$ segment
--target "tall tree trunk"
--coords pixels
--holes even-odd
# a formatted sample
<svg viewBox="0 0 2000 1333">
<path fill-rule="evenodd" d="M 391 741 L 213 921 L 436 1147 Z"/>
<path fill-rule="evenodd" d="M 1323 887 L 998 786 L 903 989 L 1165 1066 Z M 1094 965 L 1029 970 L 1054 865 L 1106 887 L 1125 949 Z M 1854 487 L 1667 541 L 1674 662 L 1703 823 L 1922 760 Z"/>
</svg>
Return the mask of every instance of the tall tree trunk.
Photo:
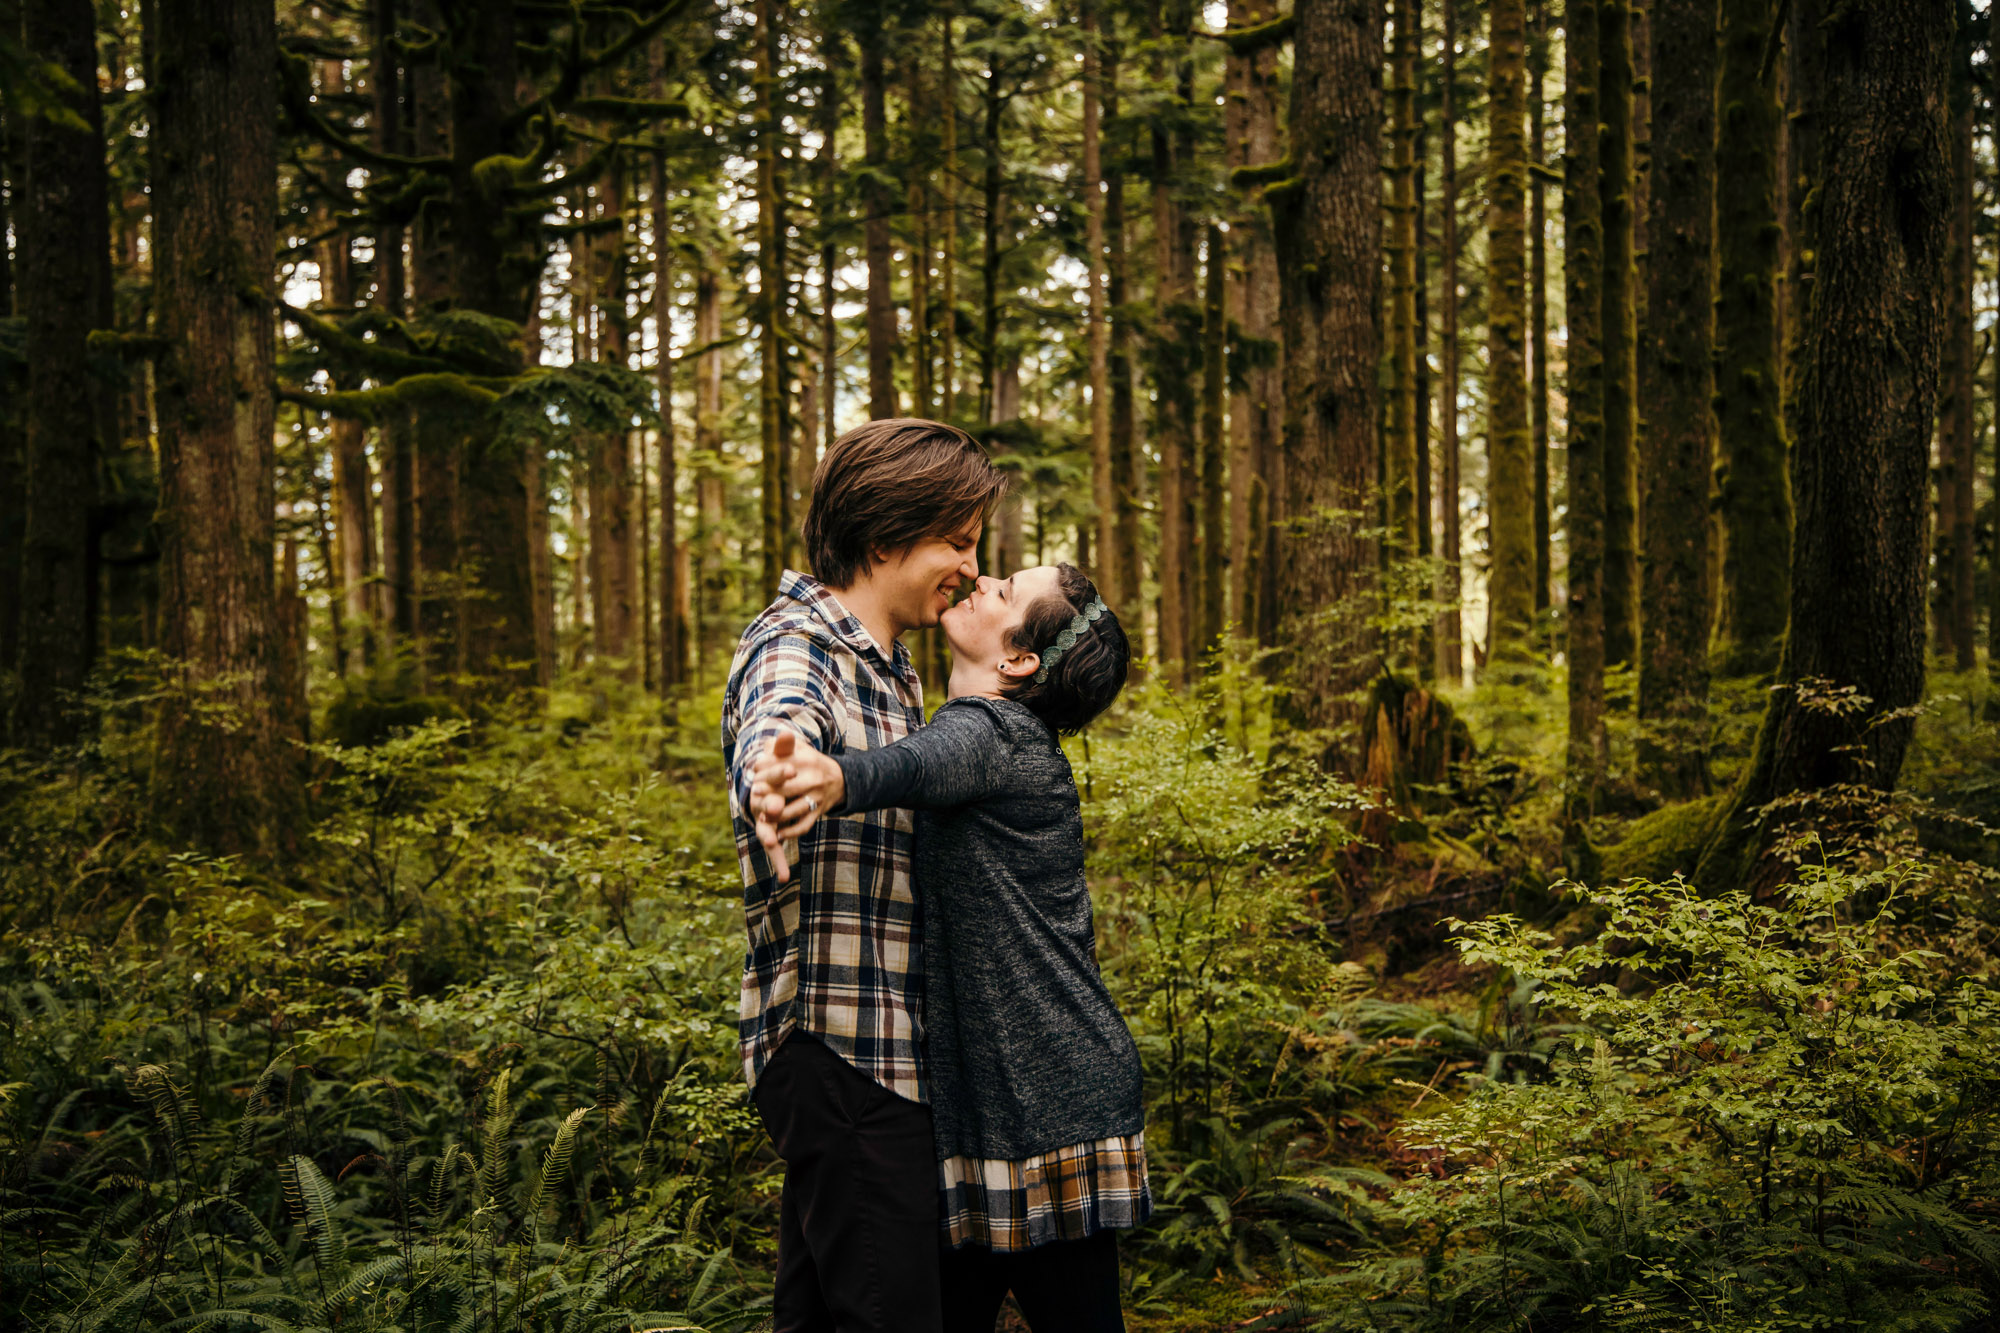
<svg viewBox="0 0 2000 1333">
<path fill-rule="evenodd" d="M 1719 668 L 1726 677 L 1765 674 L 1775 666 L 1785 626 L 1793 509 L 1781 393 L 1783 386 L 1777 282 L 1780 265 L 1778 182 L 1783 109 L 1776 94 L 1775 60 L 1766 67 L 1765 53 L 1779 0 L 1734 0 L 1723 7 L 1716 177 L 1728 185 L 1717 193 L 1716 408 L 1718 438 L 1717 499 L 1721 531 L 1718 625 Z"/>
<path fill-rule="evenodd" d="M 1102 185 L 1100 105 L 1101 57 L 1095 0 L 1082 0 L 1081 29 L 1084 57 L 1082 100 L 1082 149 L 1087 225 L 1086 235 L 1088 300 L 1086 312 L 1089 368 L 1092 493 L 1096 512 L 1095 581 L 1115 597 L 1121 585 L 1118 564 L 1116 489 L 1112 471 L 1109 336 L 1106 320 L 1103 270 L 1105 242 L 1105 200 Z"/>
<path fill-rule="evenodd" d="M 1387 531 L 1393 558 L 1408 558 L 1417 554 L 1418 495 L 1416 485 L 1418 447 L 1416 380 L 1418 341 L 1416 322 L 1416 258 L 1419 241 L 1416 229 L 1415 144 L 1417 125 L 1415 78 L 1421 0 L 1393 0 L 1389 118 L 1391 142 L 1389 276 L 1389 408 L 1383 468 Z"/>
<path fill-rule="evenodd" d="M 1199 346 L 1199 309 L 1194 298 L 1190 225 L 1177 194 L 1182 163 L 1177 160 L 1177 135 L 1157 119 L 1152 128 L 1152 190 L 1155 254 L 1154 334 L 1149 357 L 1155 388 L 1155 427 L 1160 459 L 1158 588 L 1159 655 L 1176 687 L 1184 681 L 1187 666 L 1195 659 L 1200 620 L 1196 603 L 1199 588 L 1192 567 L 1193 530 L 1190 473 L 1195 454 L 1195 367 L 1189 350 Z M 1173 14 L 1164 20 L 1156 2 L 1153 14 L 1154 33 L 1173 62 L 1177 84 L 1184 82 L 1186 0 L 1173 0 Z"/>
<path fill-rule="evenodd" d="M 867 266 L 866 317 L 869 381 L 869 416 L 876 420 L 900 415 L 894 371 L 898 321 L 893 297 L 891 222 L 892 194 L 888 178 L 888 141 L 883 47 L 887 40 L 884 6 L 876 0 L 866 0 L 856 8 L 865 162 L 862 189 L 864 212 L 864 246 Z"/>
<path fill-rule="evenodd" d="M 524 327 L 544 262 L 538 217 L 514 205 L 484 177 L 493 162 L 521 151 L 514 119 L 518 86 L 513 11 L 501 8 L 448 13 L 452 43 L 465 53 L 451 69 L 451 246 L 454 306 Z M 462 656 L 471 692 L 489 694 L 533 685 L 536 659 L 526 463 L 519 446 L 502 440 L 490 410 L 473 420 L 458 483 L 462 575 L 470 578 L 459 612 Z"/>
<path fill-rule="evenodd" d="M 459 479 L 466 432 L 458 412 L 429 409 L 412 413 L 409 425 L 415 473 L 410 506 L 413 537 L 411 595 L 414 631 L 418 637 L 419 684 L 428 691 L 441 688 L 444 677 L 457 677 L 464 669 L 461 635 Z M 412 236 L 411 289 L 412 313 L 420 318 L 447 309 L 452 302 L 452 271 L 444 210 L 435 207 L 419 212 Z M 451 153 L 450 91 L 443 71 L 435 61 L 413 62 L 408 71 L 413 152 L 425 157 Z M 419 25 L 435 30 L 442 26 L 434 0 L 418 0 L 412 15 Z"/>
<path fill-rule="evenodd" d="M 417 630 L 416 578 L 417 562 L 416 512 L 417 464 L 414 435 L 404 414 L 389 413 L 377 428 L 377 453 L 383 476 L 381 501 L 382 591 L 379 617 L 399 643 L 414 643 Z M 393 52 L 398 20 L 396 0 L 375 0 L 372 9 L 370 84 L 373 112 L 373 140 L 378 152 L 406 151 L 402 103 L 403 83 Z M 375 305 L 396 320 L 406 315 L 405 230 L 399 226 L 383 225 L 375 239 Z"/>
<path fill-rule="evenodd" d="M 639 679 L 639 627 L 642 614 L 637 553 L 634 534 L 633 461 L 630 430 L 617 428 L 596 440 L 591 470 L 592 566 L 597 578 L 595 649 L 599 656 L 617 661 L 619 677 L 629 681 Z M 597 353 L 599 362 L 629 369 L 627 299 L 629 259 L 625 221 L 625 163 L 615 158 L 603 174 L 599 195 L 600 220 L 613 226 L 595 241 Z"/>
<path fill-rule="evenodd" d="M 785 388 L 784 346 L 780 325 L 784 306 L 783 229 L 778 178 L 778 143 L 782 129 L 776 102 L 777 37 L 772 13 L 774 0 L 757 0 L 754 79 L 757 125 L 757 163 L 758 307 L 761 326 L 760 420 L 762 469 L 762 592 L 766 601 L 776 596 L 788 540 L 784 518 L 788 474 L 783 427 Z"/>
<path fill-rule="evenodd" d="M 1229 287 L 1229 312 L 1237 369 L 1232 382 L 1242 385 L 1230 402 L 1231 458 L 1231 601 L 1240 633 L 1268 647 L 1273 641 L 1273 540 L 1269 503 L 1281 444 L 1282 377 L 1276 353 L 1278 281 L 1268 212 L 1246 201 L 1231 224 L 1235 279 Z M 1278 138 L 1277 48 L 1273 43 L 1246 50 L 1231 49 L 1226 66 L 1225 133 L 1227 164 L 1235 170 L 1275 162 L 1283 151 Z M 1231 0 L 1228 26 L 1239 29 L 1258 26 L 1276 17 L 1272 0 Z M 1263 496 L 1253 512 L 1253 498 Z"/>
<path fill-rule="evenodd" d="M 1441 526 L 1440 585 L 1435 592 L 1445 608 L 1437 630 L 1437 676 L 1447 684 L 1463 680 L 1462 567 L 1459 413 L 1460 384 L 1459 265 L 1456 86 L 1457 72 L 1456 0 L 1441 0 L 1443 29 L 1441 91 L 1440 249 L 1442 253 L 1440 331 L 1441 385 L 1439 496 Z"/>
<path fill-rule="evenodd" d="M 677 442 L 673 416 L 674 358 L 672 354 L 673 283 L 672 246 L 665 153 L 662 149 L 651 154 L 650 196 L 654 270 L 653 308 L 656 336 L 654 373 L 660 416 L 657 449 L 657 467 L 659 491 L 658 625 L 658 678 L 663 694 L 686 683 L 688 678 L 687 629 L 684 609 L 688 598 L 681 585 Z M 654 83 L 655 94 L 662 92 L 661 57 L 656 48 Z"/>
<path fill-rule="evenodd" d="M 339 596 L 344 632 L 337 646 L 342 670 L 351 674 L 363 670 L 374 658 L 376 591 L 374 585 L 376 574 L 373 480 L 366 448 L 366 426 L 358 419 L 329 416 L 327 424 L 332 465 L 332 492 L 335 540 L 338 562 Z M 355 296 L 351 257 L 345 236 L 328 241 L 321 250 L 322 298 L 339 319 L 354 313 Z M 334 380 L 336 388 L 359 388 L 359 383 L 338 375 Z M 329 62 L 337 72 L 339 62 Z"/>
<path fill-rule="evenodd" d="M 1548 24 L 1544 0 L 1535 0 L 1528 42 L 1529 177 L 1529 305 L 1531 430 L 1533 439 L 1535 555 L 1536 567 L 1534 593 L 1537 616 L 1549 609 L 1552 578 L 1547 288 L 1548 284 L 1546 190 L 1541 173 L 1547 168 L 1544 79 L 1548 60 Z"/>
<path fill-rule="evenodd" d="M 1600 105 L 1603 125 L 1602 172 L 1604 245 L 1603 326 L 1605 397 L 1605 559 L 1603 581 L 1606 662 L 1612 665 L 1636 664 L 1640 588 L 1638 559 L 1637 356 L 1637 305 L 1633 39 L 1630 0 L 1603 0 L 1600 11 Z"/>
<path fill-rule="evenodd" d="M 932 417 L 934 388 L 931 337 L 930 279 L 933 247 L 929 186 L 927 130 L 932 114 L 922 61 L 907 63 L 909 144 L 906 171 L 910 246 L 908 254 L 911 342 L 910 354 L 911 416 L 925 418 Z"/>
<path fill-rule="evenodd" d="M 111 325 L 108 192 L 91 7 L 68 0 L 24 0 L 21 35 L 28 58 L 60 70 L 76 82 L 76 91 L 62 95 L 63 108 L 82 123 L 73 129 L 44 114 L 28 118 L 21 128 L 26 186 L 16 198 L 20 251 L 18 282 L 28 350 L 20 582 L 3 595 L 19 599 L 13 733 L 18 742 L 37 745 L 66 742 L 80 729 L 79 697 L 92 661 L 96 635 L 97 572 L 92 533 L 99 458 L 116 444 L 105 435 L 104 386 L 93 370 L 86 339 L 93 327 Z"/>
<path fill-rule="evenodd" d="M 822 36 L 823 78 L 819 197 L 816 202 L 822 239 L 820 257 L 822 292 L 820 315 L 820 422 L 823 448 L 829 450 L 837 437 L 838 331 L 836 312 L 836 277 L 840 253 L 834 235 L 845 214 L 838 196 L 839 169 L 838 136 L 841 108 L 840 70 L 844 61 L 845 44 L 837 29 L 830 24 Z"/>
<path fill-rule="evenodd" d="M 1228 445 L 1224 424 L 1226 393 L 1226 360 L 1224 310 L 1225 265 L 1221 228 L 1212 225 L 1207 229 L 1203 332 L 1203 359 L 1200 481 L 1202 522 L 1201 555 L 1201 623 L 1197 648 L 1201 655 L 1214 652 L 1226 625 L 1227 493 L 1226 453 Z"/>
<path fill-rule="evenodd" d="M 958 159 L 957 142 L 959 97 L 954 45 L 956 17 L 948 0 L 942 14 L 941 75 L 938 91 L 942 112 L 941 212 L 944 224 L 940 262 L 943 300 L 943 323 L 940 349 L 942 418 L 955 422 L 959 413 L 957 262 L 960 221 L 957 208 Z"/>
<path fill-rule="evenodd" d="M 1285 386 L 1284 513 L 1299 516 L 1280 540 L 1278 585 L 1287 591 L 1284 635 L 1293 686 L 1288 709 L 1297 723 L 1330 734 L 1354 719 L 1353 693 L 1373 674 L 1376 664 L 1371 618 L 1377 555 L 1363 531 L 1373 510 L 1381 339 L 1375 320 L 1381 253 L 1380 68 L 1383 54 L 1371 4 L 1314 5 L 1298 11 L 1292 90 L 1290 160 L 1296 175 L 1270 189 L 1280 273 Z M 1341 762 L 1345 737 L 1325 734 L 1323 762 Z"/>
<path fill-rule="evenodd" d="M 1715 112 L 1717 47 L 1717 0 L 1655 0 L 1651 15 L 1653 183 L 1650 191 L 1647 347 L 1641 362 L 1642 415 L 1648 426 L 1643 461 L 1645 502 L 1643 599 L 1638 710 L 1642 725 L 1640 763 L 1645 775 L 1671 797 L 1688 797 L 1706 790 L 1708 659 L 1712 582 L 1707 514 L 1714 459 Z"/>
<path fill-rule="evenodd" d="M 1113 602 L 1132 629 L 1135 643 L 1144 643 L 1145 609 L 1142 604 L 1143 566 L 1140 517 L 1143 503 L 1143 471 L 1135 441 L 1136 416 L 1126 240 L 1125 172 L 1117 161 L 1105 173 L 1106 279 L 1111 323 L 1107 358 L 1110 383 L 1110 460 L 1116 507 Z M 1105 121 L 1115 121 L 1119 110 L 1118 60 L 1115 48 L 1107 60 L 1105 83 Z"/>
<path fill-rule="evenodd" d="M 1603 204 L 1600 186 L 1600 135 L 1576 130 L 1599 125 L 1599 7 L 1585 0 L 1565 7 L 1565 131 L 1563 203 L 1565 272 L 1567 441 L 1567 580 L 1566 593 L 1567 721 L 1565 819 L 1566 841 L 1578 846 L 1606 770 L 1603 592 L 1604 522 Z"/>
<path fill-rule="evenodd" d="M 695 373 L 695 450 L 700 462 L 697 477 L 697 529 L 692 562 L 698 593 L 695 641 L 697 676 L 702 675 L 708 644 L 708 631 L 722 618 L 728 603 L 724 487 L 720 458 L 723 447 L 721 414 L 723 372 L 720 287 L 715 264 L 704 262 L 697 271 L 694 343 L 698 349 Z"/>
<path fill-rule="evenodd" d="M 1490 12 L 1489 66 L 1491 127 L 1488 170 L 1489 476 L 1492 552 L 1489 592 L 1488 652 L 1490 661 L 1525 660 L 1533 651 L 1534 591 L 1533 454 L 1526 374 L 1526 286 L 1525 217 L 1527 173 L 1524 0 L 1496 0 Z"/>
<path fill-rule="evenodd" d="M 1912 735 L 1925 675 L 1926 474 L 1945 327 L 1944 293 L 1952 199 L 1947 101 L 1952 47 L 1952 0 L 1858 0 L 1830 13 L 1820 0 L 1793 0 L 1822 40 L 1801 53 L 1797 72 L 1818 94 L 1821 114 L 1817 196 L 1819 245 L 1800 381 L 1794 478 L 1798 513 L 1792 568 L 1790 629 L 1754 753 L 1699 870 L 1704 887 L 1723 888 L 1742 883 L 1761 838 L 1761 809 L 1779 797 L 1841 786 L 1892 790 Z M 1836 792 L 1822 798 L 1848 810 L 1807 809 L 1806 814 L 1854 817 L 1857 798 Z M 1838 707 L 1843 690 L 1865 704 Z"/>
<path fill-rule="evenodd" d="M 180 678 L 162 706 L 153 792 L 164 821 L 197 845 L 226 851 L 286 844 L 300 804 L 299 768 L 289 743 L 274 591 L 274 232 L 276 209 L 276 22 L 271 0 L 158 0 L 153 7 L 158 79 L 152 127 L 156 306 L 164 351 L 158 362 L 163 648 Z M 241 275 L 239 284 L 215 282 L 216 271 Z"/>
<path fill-rule="evenodd" d="M 1975 525 L 1975 419 L 1976 337 L 1974 313 L 1975 256 L 1973 122 L 1974 89 L 1972 16 L 1968 0 L 1957 0 L 1958 36 L 1954 48 L 1949 106 L 1953 201 L 1945 296 L 1946 329 L 1938 432 L 1939 475 L 1936 549 L 1935 651 L 1951 656 L 1958 671 L 1971 671 L 1976 664 Z"/>
</svg>

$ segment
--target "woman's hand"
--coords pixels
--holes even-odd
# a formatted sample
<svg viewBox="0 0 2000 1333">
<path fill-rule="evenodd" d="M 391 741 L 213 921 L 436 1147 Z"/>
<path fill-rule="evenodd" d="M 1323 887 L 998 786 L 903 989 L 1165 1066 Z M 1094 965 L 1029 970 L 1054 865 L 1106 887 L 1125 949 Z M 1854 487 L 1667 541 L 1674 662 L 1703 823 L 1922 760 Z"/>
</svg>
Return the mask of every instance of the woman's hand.
<svg viewBox="0 0 2000 1333">
<path fill-rule="evenodd" d="M 813 827 L 821 815 L 837 809 L 845 795 L 844 777 L 838 764 L 787 730 L 775 737 L 752 770 L 751 803 L 758 839 L 771 855 L 780 883 L 789 880 L 789 870 L 782 844 L 801 836 Z"/>
</svg>

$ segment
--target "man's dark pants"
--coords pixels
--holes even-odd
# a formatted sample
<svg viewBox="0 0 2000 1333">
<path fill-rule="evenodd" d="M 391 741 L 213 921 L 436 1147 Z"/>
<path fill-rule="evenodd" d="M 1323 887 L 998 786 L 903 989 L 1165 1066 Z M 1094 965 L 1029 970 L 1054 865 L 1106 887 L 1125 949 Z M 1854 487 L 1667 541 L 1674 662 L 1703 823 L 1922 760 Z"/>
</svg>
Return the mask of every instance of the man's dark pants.
<svg viewBox="0 0 2000 1333">
<path fill-rule="evenodd" d="M 929 1109 L 890 1093 L 809 1034 L 794 1030 L 759 1076 L 752 1099 L 787 1168 L 783 1187 L 773 1333 L 939 1333 L 941 1313 L 937 1248 L 938 1212 L 932 1121 Z"/>
</svg>

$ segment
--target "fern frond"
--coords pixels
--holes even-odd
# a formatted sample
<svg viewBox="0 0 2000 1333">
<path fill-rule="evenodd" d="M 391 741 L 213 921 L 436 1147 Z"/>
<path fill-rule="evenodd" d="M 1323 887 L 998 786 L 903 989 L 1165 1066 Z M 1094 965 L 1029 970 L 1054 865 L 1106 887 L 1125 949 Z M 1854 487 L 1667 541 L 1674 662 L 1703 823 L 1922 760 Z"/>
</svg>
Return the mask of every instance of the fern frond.
<svg viewBox="0 0 2000 1333">
<path fill-rule="evenodd" d="M 536 1221 L 549 1199 L 566 1181 L 574 1152 L 576 1136 L 583 1122 L 595 1107 L 579 1107 L 566 1116 L 545 1155 L 543 1166 L 528 1211 L 529 1218 Z"/>
<path fill-rule="evenodd" d="M 310 1158 L 295 1153 L 291 1158 L 293 1194 L 295 1205 L 312 1241 L 323 1279 L 329 1285 L 336 1283 L 345 1275 L 347 1259 L 344 1237 L 334 1212 L 338 1202 L 333 1186 Z"/>
</svg>

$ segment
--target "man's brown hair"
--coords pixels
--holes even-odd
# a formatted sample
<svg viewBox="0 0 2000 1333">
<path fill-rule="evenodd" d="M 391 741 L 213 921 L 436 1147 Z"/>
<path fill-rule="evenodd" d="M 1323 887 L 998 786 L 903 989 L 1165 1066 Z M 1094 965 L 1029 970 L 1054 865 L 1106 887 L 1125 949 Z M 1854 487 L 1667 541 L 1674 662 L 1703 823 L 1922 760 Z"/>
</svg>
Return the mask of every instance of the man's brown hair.
<svg viewBox="0 0 2000 1333">
<path fill-rule="evenodd" d="M 954 535 L 976 519 L 983 522 L 1004 494 L 1007 483 L 976 439 L 956 427 L 927 419 L 895 418 L 871 421 L 843 435 L 830 446 L 814 473 L 812 499 L 802 528 L 807 557 L 816 578 L 831 588 L 848 588 L 866 568 L 875 551 L 900 552 L 925 539 Z"/>
</svg>

